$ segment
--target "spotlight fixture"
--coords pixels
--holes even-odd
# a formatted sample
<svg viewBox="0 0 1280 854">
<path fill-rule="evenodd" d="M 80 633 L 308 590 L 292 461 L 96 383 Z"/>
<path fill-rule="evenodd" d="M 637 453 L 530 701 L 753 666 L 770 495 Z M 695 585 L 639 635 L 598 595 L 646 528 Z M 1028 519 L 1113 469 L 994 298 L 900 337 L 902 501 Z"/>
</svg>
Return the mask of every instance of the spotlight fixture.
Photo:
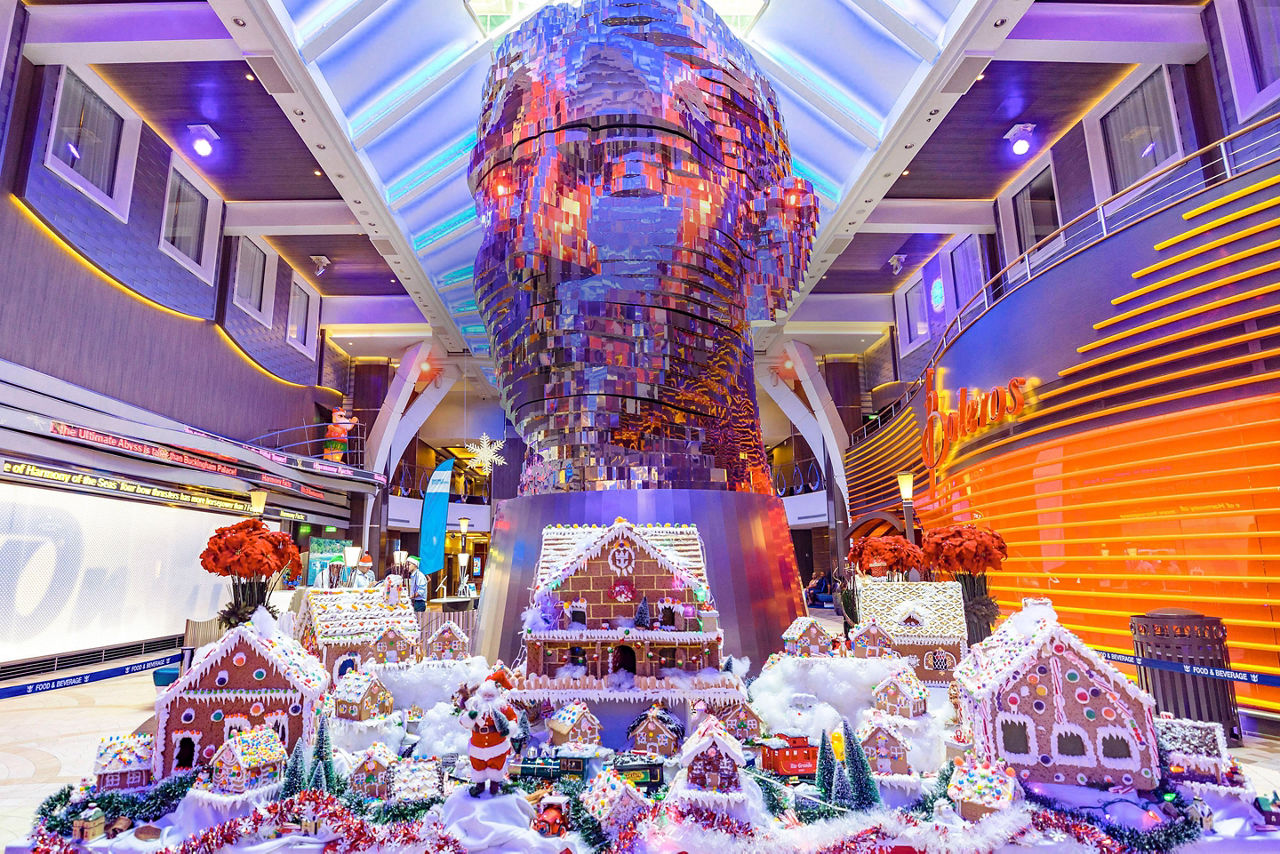
<svg viewBox="0 0 1280 854">
<path fill-rule="evenodd" d="M 321 170 L 317 169 L 313 170 L 313 174 L 317 177 L 321 177 L 323 174 Z"/>
<path fill-rule="evenodd" d="M 902 254 L 896 254 L 889 257 L 889 262 L 893 275 L 898 275 L 902 272 L 907 255 Z"/>
<path fill-rule="evenodd" d="M 193 151 L 201 157 L 207 157 L 213 153 L 213 142 L 221 138 L 209 124 L 194 124 L 186 126 L 192 138 L 191 146 Z"/>
<path fill-rule="evenodd" d="M 1018 156 L 1024 156 L 1030 151 L 1036 125 L 1032 123 L 1021 123 L 1015 125 L 1004 135 L 1004 139 L 1009 141 L 1013 153 Z"/>
<path fill-rule="evenodd" d="M 983 81 L 985 78 L 985 73 L 981 73 L 974 79 L 977 81 Z"/>
<path fill-rule="evenodd" d="M 251 82 L 255 80 L 255 76 L 251 73 L 246 73 L 245 75 L 245 79 Z"/>
<path fill-rule="evenodd" d="M 332 263 L 330 259 L 322 255 L 313 255 L 309 258 L 315 265 L 315 276 L 319 277 L 323 275 L 327 269 Z"/>
</svg>

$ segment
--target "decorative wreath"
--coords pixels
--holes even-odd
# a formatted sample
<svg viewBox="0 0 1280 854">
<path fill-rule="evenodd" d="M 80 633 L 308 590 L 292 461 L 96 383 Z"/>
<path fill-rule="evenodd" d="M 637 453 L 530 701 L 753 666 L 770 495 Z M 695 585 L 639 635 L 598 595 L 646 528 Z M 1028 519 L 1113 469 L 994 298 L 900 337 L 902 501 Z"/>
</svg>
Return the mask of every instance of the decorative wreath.
<svg viewBox="0 0 1280 854">
<path fill-rule="evenodd" d="M 615 582 L 610 589 L 610 594 L 614 601 L 625 603 L 629 603 L 635 601 L 636 595 L 636 591 L 633 583 L 630 580 L 622 579 Z"/>
</svg>

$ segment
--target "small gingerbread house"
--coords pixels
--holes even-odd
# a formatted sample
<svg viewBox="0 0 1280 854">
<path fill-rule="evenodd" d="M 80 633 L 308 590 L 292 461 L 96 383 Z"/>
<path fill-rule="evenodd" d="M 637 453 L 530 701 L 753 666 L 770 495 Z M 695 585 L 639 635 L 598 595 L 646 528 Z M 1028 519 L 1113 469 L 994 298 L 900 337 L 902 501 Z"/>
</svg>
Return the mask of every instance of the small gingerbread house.
<svg viewBox="0 0 1280 854">
<path fill-rule="evenodd" d="M 235 733 L 216 752 L 210 764 L 212 772 L 209 788 L 216 793 L 229 794 L 242 794 L 250 789 L 273 784 L 279 780 L 287 757 L 279 736 L 274 729 L 261 727 Z"/>
<path fill-rule="evenodd" d="M 361 793 L 367 798 L 385 799 L 391 790 L 396 765 L 400 758 L 383 743 L 379 741 L 354 757 L 349 782 L 351 788 Z"/>
<path fill-rule="evenodd" d="M 581 798 L 582 805 L 590 815 L 598 821 L 607 834 L 614 836 L 634 821 L 638 815 L 650 806 L 650 801 L 627 779 L 612 768 L 607 768 L 593 778 Z"/>
<path fill-rule="evenodd" d="M 571 743 L 591 745 L 599 745 L 601 726 L 599 721 L 584 703 L 575 701 L 557 710 L 547 721 L 547 726 L 551 733 L 552 743 L 557 746 Z"/>
<path fill-rule="evenodd" d="M 816 618 L 803 616 L 795 619 L 782 636 L 785 652 L 790 655 L 805 656 L 828 656 L 832 654 L 832 644 L 835 638 Z"/>
<path fill-rule="evenodd" d="M 857 581 L 859 614 L 867 621 L 874 619 L 880 629 L 888 635 L 894 651 L 911 662 L 919 679 L 927 685 L 943 686 L 951 681 L 955 667 L 965 651 L 967 639 L 962 590 L 959 582 L 897 582 L 859 577 Z M 855 657 L 859 654 L 855 636 Z"/>
<path fill-rule="evenodd" d="M 1017 771 L 1020 780 L 1073 785 L 1123 785 L 1146 791 L 1155 788 L 1161 778 L 1152 698 L 1059 623 L 1048 599 L 1024 599 L 1023 610 L 1007 618 L 988 639 L 974 645 L 956 670 L 965 716 L 971 726 L 975 755 L 984 760 L 1002 759 Z"/>
<path fill-rule="evenodd" d="M 94 773 L 98 790 L 128 792 L 146 788 L 153 781 L 153 747 L 154 739 L 151 734 L 136 734 L 123 737 L 104 738 L 100 742 L 94 766 Z"/>
<path fill-rule="evenodd" d="M 763 720 L 755 711 L 744 697 L 721 703 L 712 703 L 709 712 L 719 718 L 727 731 L 741 742 L 757 742 L 764 736 L 765 728 Z"/>
<path fill-rule="evenodd" d="M 1219 723 L 1162 716 L 1154 721 L 1159 750 L 1172 779 L 1177 781 L 1204 782 L 1225 785 L 1233 762 L 1228 752 L 1223 726 Z"/>
<path fill-rule="evenodd" d="M 746 763 L 741 744 L 726 731 L 718 718 L 708 715 L 684 744 L 679 760 L 684 770 L 685 782 L 690 788 L 723 794 L 741 792 L 739 769 Z"/>
<path fill-rule="evenodd" d="M 417 617 L 407 597 L 395 595 L 394 586 L 384 582 L 383 586 L 366 588 L 308 589 L 295 625 L 296 637 L 302 646 L 322 661 L 326 669 L 335 680 L 351 670 L 359 669 L 362 664 L 378 660 L 374 645 L 393 626 L 405 637 L 416 637 L 420 630 Z"/>
<path fill-rule="evenodd" d="M 429 660 L 441 661 L 458 660 L 464 660 L 470 656 L 470 640 L 466 633 L 455 623 L 450 620 L 445 620 L 428 638 L 424 657 Z"/>
<path fill-rule="evenodd" d="M 410 663 L 421 659 L 421 647 L 418 633 L 406 634 L 400 626 L 393 625 L 386 628 L 382 635 L 373 644 L 373 660 L 381 664 Z"/>
<path fill-rule="evenodd" d="M 897 654 L 891 638 L 880 626 L 875 617 L 871 617 L 856 625 L 849 633 L 849 642 L 853 656 L 859 658 L 875 658 Z"/>
<path fill-rule="evenodd" d="M 666 757 L 673 756 L 678 751 L 684 736 L 684 727 L 668 710 L 659 703 L 655 702 L 642 714 L 635 719 L 628 729 L 628 737 L 632 740 L 634 752 L 648 753 Z"/>
<path fill-rule="evenodd" d="M 955 804 L 961 817 L 970 821 L 975 821 L 990 813 L 1007 809 L 1013 804 L 1018 787 L 1015 777 L 1017 773 L 1002 762 L 978 759 L 970 753 L 955 760 L 955 767 L 947 791 L 948 796 Z"/>
<path fill-rule="evenodd" d="M 364 721 L 377 716 L 391 714 L 394 706 L 392 695 L 377 678 L 368 672 L 361 671 L 349 673 L 339 680 L 333 692 L 334 713 L 336 717 L 347 720 Z"/>
<path fill-rule="evenodd" d="M 95 803 L 90 803 L 85 809 L 75 816 L 72 823 L 72 840 L 79 842 L 87 842 L 97 839 L 105 834 L 106 815 Z"/>
<path fill-rule="evenodd" d="M 904 662 L 904 666 L 898 669 L 883 680 L 873 689 L 873 703 L 874 707 L 890 714 L 909 718 L 922 716 L 927 712 L 928 690 L 915 674 L 914 670 Z"/>
<path fill-rule="evenodd" d="M 913 771 L 907 758 L 908 742 L 899 725 L 899 720 L 885 714 L 868 714 L 855 734 L 867 758 L 873 773 L 878 775 L 901 774 L 909 774 Z"/>
</svg>

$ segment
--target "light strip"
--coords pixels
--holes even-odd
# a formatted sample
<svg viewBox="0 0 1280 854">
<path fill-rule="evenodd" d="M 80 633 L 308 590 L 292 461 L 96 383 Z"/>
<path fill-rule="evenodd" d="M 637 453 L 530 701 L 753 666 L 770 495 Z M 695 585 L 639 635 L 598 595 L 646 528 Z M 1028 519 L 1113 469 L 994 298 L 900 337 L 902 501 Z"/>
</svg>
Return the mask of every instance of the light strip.
<svg viewBox="0 0 1280 854">
<path fill-rule="evenodd" d="M 394 206 L 396 202 L 436 175 L 449 170 L 458 162 L 466 159 L 477 140 L 476 133 L 471 133 L 435 155 L 404 177 L 390 184 L 387 189 L 386 196 L 388 203 Z"/>
<path fill-rule="evenodd" d="M 415 251 L 422 255 L 430 246 L 447 238 L 452 234 L 477 223 L 477 212 L 474 204 L 438 223 L 427 231 L 415 237 L 413 243 Z"/>
<path fill-rule="evenodd" d="M 384 117 L 394 111 L 398 105 L 416 91 L 428 85 L 434 78 L 468 52 L 470 46 L 464 43 L 455 43 L 440 52 L 437 56 L 420 66 L 390 90 L 375 100 L 373 104 L 357 113 L 351 120 L 352 132 L 352 140 L 360 136 Z"/>
<path fill-rule="evenodd" d="M 1184 220 L 1188 221 L 1209 211 L 1213 210 L 1258 191 L 1280 183 L 1280 174 L 1231 193 L 1182 214 Z"/>
<path fill-rule="evenodd" d="M 1136 280 L 1157 271 L 1189 259 L 1210 250 L 1218 248 L 1236 241 L 1280 226 L 1280 219 L 1275 219 L 1263 223 L 1257 224 L 1210 241 L 1194 248 L 1169 257 L 1132 273 L 1131 277 Z M 1121 303 L 1131 297 L 1127 295 L 1120 298 Z"/>
<path fill-rule="evenodd" d="M 1134 592 L 1060 589 L 1050 591 L 1045 588 L 1010 587 L 991 585 L 991 590 L 1013 593 L 1024 593 L 1032 595 L 1043 595 L 1049 592 L 1059 595 L 1133 599 L 1135 596 Z M 1262 608 L 1269 608 L 1270 604 L 1265 600 L 1260 600 L 1256 597 L 1249 598 L 1233 597 L 1215 597 L 1212 601 L 1216 603 L 1246 605 L 1252 605 Z M 1161 592 L 1161 597 L 1175 601 L 1205 602 L 1203 594 L 1190 594 Z M 1054 562 L 1063 559 L 1054 557 Z M 1153 577 L 1153 582 L 1162 580 Z M 1007 558 L 1006 563 L 1012 560 Z M 1051 576 L 1042 576 L 1046 579 Z"/>
<path fill-rule="evenodd" d="M 1238 510 L 1226 510 L 1167 514 L 1135 515 L 1095 518 L 1070 521 L 1059 521 L 1034 525 L 1023 525 L 1001 526 L 999 530 L 1008 542 L 1026 542 L 1010 535 L 1015 533 L 1020 534 L 1038 531 L 1108 526 L 1120 527 L 1128 524 L 1156 522 L 1180 522 L 1184 521 L 1229 518 L 1238 518 L 1242 513 Z M 1280 507 L 1254 507 L 1254 514 L 1263 513 L 1280 513 Z M 1076 508 L 1072 507 L 1055 510 L 1044 510 L 1045 515 L 1057 515 L 1070 512 Z M 954 515 L 964 514 L 968 511 L 956 511 Z"/>
<path fill-rule="evenodd" d="M 1161 251 L 1183 241 L 1208 232 L 1217 228 L 1280 204 L 1280 195 L 1270 199 L 1256 204 L 1216 219 L 1155 244 L 1154 250 Z"/>
<path fill-rule="evenodd" d="M 1054 605 L 1055 610 L 1076 613 L 1121 617 L 1127 619 L 1133 615 L 1130 610 L 1122 611 L 1066 606 L 1060 606 Z M 1280 628 L 1280 621 L 1268 621 L 1246 620 L 1231 618 L 1221 618 L 1224 625 L 1263 628 Z"/>
<path fill-rule="evenodd" d="M 1278 490 L 1273 486 L 1252 488 L 1206 491 L 1169 495 L 1128 497 L 1101 501 L 1078 503 L 1052 508 L 1035 508 L 999 513 L 982 513 L 981 522 L 988 523 L 993 520 L 1054 513 L 1077 512 L 1094 509 L 1132 506 L 1160 501 L 1167 501 L 1171 498 L 1188 499 L 1227 498 L 1260 495 L 1274 496 Z M 933 518 L 957 518 L 962 515 L 973 515 L 974 510 L 961 510 L 949 512 L 936 510 L 927 502 L 917 502 L 916 506 L 927 521 Z M 1007 504 L 1016 499 L 1008 499 L 994 503 Z"/>
<path fill-rule="evenodd" d="M 1199 316 L 1213 310 L 1236 303 L 1250 300 L 1256 297 L 1280 291 L 1280 283 L 1272 283 L 1241 294 L 1235 294 L 1207 304 L 1187 309 L 1177 313 L 1153 320 L 1129 329 L 1076 348 L 1078 353 L 1082 354 L 1146 331 L 1162 327 L 1183 319 Z"/>
<path fill-rule="evenodd" d="M 1113 305 L 1119 305 L 1131 299 L 1148 294 L 1164 287 L 1189 279 L 1198 275 L 1280 247 L 1280 238 L 1230 255 L 1223 256 L 1213 261 L 1177 274 L 1111 300 Z M 1191 296 L 1253 276 L 1280 269 L 1280 261 L 1271 263 L 1209 282 L 1118 315 L 1095 324 L 1093 329 L 1102 329 L 1157 308 L 1161 308 Z"/>
</svg>

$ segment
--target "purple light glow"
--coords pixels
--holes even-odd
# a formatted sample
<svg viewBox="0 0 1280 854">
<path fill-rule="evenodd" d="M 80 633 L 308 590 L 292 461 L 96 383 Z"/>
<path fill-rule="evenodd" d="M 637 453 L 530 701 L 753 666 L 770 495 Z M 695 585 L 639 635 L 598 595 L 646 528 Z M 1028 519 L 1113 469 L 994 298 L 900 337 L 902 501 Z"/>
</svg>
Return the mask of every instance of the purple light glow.
<svg viewBox="0 0 1280 854">
<path fill-rule="evenodd" d="M 212 143 L 208 139 L 202 138 L 198 138 L 193 142 L 192 147 L 195 153 L 202 157 L 207 157 L 212 153 L 213 149 Z"/>
</svg>

